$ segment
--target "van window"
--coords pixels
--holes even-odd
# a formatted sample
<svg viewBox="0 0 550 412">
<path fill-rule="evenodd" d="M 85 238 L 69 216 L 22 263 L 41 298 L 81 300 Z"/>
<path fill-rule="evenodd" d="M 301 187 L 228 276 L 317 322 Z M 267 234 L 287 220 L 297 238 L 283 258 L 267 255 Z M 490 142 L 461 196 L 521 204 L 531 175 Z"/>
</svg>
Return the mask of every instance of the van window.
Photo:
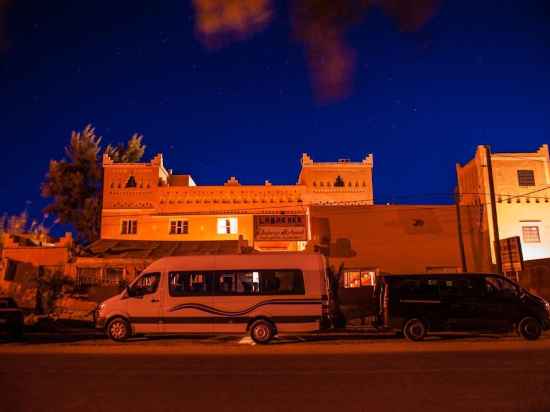
<svg viewBox="0 0 550 412">
<path fill-rule="evenodd" d="M 482 288 L 479 279 L 471 278 L 451 278 L 447 279 L 440 280 L 440 284 L 439 288 L 441 297 L 481 297 L 483 294 Z"/>
<path fill-rule="evenodd" d="M 214 274 L 214 293 L 217 295 L 261 295 L 288 294 L 305 294 L 304 287 L 303 275 L 300 270 L 247 270 L 243 271 L 229 271 L 217 272 Z"/>
<path fill-rule="evenodd" d="M 261 290 L 262 294 L 305 294 L 303 276 L 302 272 L 299 270 L 275 270 L 271 271 L 261 271 Z"/>
<path fill-rule="evenodd" d="M 211 293 L 212 289 L 212 274 L 204 271 L 188 271 L 184 272 L 169 272 L 169 292 L 170 296 L 206 295 Z"/>
<path fill-rule="evenodd" d="M 439 300 L 438 280 L 434 279 L 406 279 L 400 281 L 398 287 L 400 300 Z"/>
<path fill-rule="evenodd" d="M 142 276 L 138 279 L 136 283 L 133 284 L 130 295 L 133 296 L 141 296 L 156 293 L 160 279 L 160 273 L 150 273 Z"/>
<path fill-rule="evenodd" d="M 503 278 L 490 276 L 485 278 L 485 287 L 487 296 L 491 297 L 502 298 L 510 298 L 518 296 L 518 290 L 516 286 L 511 282 Z"/>
</svg>

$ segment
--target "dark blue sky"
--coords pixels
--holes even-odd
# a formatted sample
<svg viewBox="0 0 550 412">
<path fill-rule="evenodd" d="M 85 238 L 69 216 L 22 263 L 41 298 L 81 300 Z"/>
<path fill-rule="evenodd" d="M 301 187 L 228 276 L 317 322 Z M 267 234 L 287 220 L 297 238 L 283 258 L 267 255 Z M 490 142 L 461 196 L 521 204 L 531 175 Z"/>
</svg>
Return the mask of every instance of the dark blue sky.
<svg viewBox="0 0 550 412">
<path fill-rule="evenodd" d="M 232 174 L 244 183 L 262 183 L 266 178 L 277 184 L 296 183 L 301 152 L 308 152 L 315 160 L 360 159 L 369 152 L 375 153 L 374 184 L 377 202 L 429 203 L 451 201 L 430 196 L 406 196 L 452 192 L 455 184 L 455 163 L 470 159 L 477 144 L 490 143 L 495 151 L 533 150 L 549 140 L 550 106 L 548 95 L 550 83 L 550 8 L 546 0 L 445 1 L 435 18 L 418 33 L 402 34 L 394 21 L 373 9 L 362 24 L 348 33 L 349 44 L 358 54 L 352 96 L 330 104 L 319 104 L 314 97 L 303 47 L 291 35 L 286 2 L 280 2 L 272 24 L 249 39 L 214 52 L 203 47 L 194 34 L 194 16 L 190 1 L 15 1 L 8 15 L 6 36 L 12 47 L 0 53 L 0 134 L 2 145 L 0 169 L 4 182 L 0 188 L 1 211 L 19 212 L 30 199 L 32 213 L 37 215 L 44 204 L 38 190 L 51 158 L 61 158 L 71 132 L 91 122 L 106 143 L 123 141 L 136 132 L 144 133 L 148 159 L 158 152 L 164 152 L 168 167 L 180 173 L 191 173 L 199 184 L 221 184 Z"/>
</svg>

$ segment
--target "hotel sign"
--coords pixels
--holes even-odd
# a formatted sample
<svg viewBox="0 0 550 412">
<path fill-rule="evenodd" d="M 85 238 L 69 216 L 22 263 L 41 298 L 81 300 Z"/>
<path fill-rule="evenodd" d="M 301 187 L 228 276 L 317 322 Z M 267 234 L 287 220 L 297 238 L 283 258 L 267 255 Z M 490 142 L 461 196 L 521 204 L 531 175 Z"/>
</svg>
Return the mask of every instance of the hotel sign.
<svg viewBox="0 0 550 412">
<path fill-rule="evenodd" d="M 254 218 L 254 241 L 307 241 L 307 217 L 304 215 L 256 215 Z"/>
</svg>

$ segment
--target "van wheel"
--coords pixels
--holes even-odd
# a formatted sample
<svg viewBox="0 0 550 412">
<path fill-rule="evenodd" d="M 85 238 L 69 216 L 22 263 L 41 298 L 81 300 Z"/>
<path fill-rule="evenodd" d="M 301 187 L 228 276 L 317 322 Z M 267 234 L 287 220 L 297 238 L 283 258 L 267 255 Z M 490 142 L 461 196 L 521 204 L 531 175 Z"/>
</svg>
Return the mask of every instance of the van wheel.
<svg viewBox="0 0 550 412">
<path fill-rule="evenodd" d="M 403 328 L 403 333 L 406 338 L 411 341 L 419 341 L 423 340 L 427 333 L 427 328 L 424 322 L 417 318 L 413 318 L 408 320 L 405 324 Z"/>
<path fill-rule="evenodd" d="M 131 336 L 131 327 L 128 321 L 124 319 L 119 317 L 120 318 L 115 318 L 108 322 L 106 330 L 107 330 L 108 337 L 114 341 L 124 341 Z"/>
<path fill-rule="evenodd" d="M 542 330 L 541 326 L 537 319 L 533 317 L 524 317 L 519 323 L 518 328 L 518 332 L 524 339 L 529 340 L 537 340 L 541 336 Z"/>
<path fill-rule="evenodd" d="M 260 319 L 254 322 L 250 327 L 250 335 L 253 341 L 258 344 L 267 344 L 274 337 L 275 333 L 275 329 L 273 324 L 265 320 Z"/>
</svg>

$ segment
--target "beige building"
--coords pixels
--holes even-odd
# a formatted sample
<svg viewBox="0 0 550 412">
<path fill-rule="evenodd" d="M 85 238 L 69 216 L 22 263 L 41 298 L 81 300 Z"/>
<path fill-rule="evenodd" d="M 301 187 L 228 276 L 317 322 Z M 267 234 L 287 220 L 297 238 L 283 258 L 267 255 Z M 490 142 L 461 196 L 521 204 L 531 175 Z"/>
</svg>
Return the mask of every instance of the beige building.
<svg viewBox="0 0 550 412">
<path fill-rule="evenodd" d="M 148 163 L 127 164 L 115 163 L 106 155 L 103 160 L 104 174 L 104 185 L 101 234 L 101 239 L 175 241 L 244 240 L 257 250 L 303 250 L 311 237 L 309 221 L 309 207 L 313 205 L 369 205 L 373 203 L 372 175 L 373 157 L 369 155 L 359 163 L 344 159 L 334 162 L 315 162 L 305 153 L 301 162 L 302 168 L 296 185 L 273 185 L 267 181 L 262 185 L 241 185 L 235 177 L 230 178 L 221 186 L 198 186 L 190 175 L 178 175 L 165 168 L 162 155 L 158 155 Z"/>
<path fill-rule="evenodd" d="M 520 236 L 524 260 L 550 258 L 550 161 L 548 145 L 544 144 L 536 152 L 506 153 L 491 153 L 496 200 L 497 219 L 500 239 Z M 486 232 L 490 240 L 493 263 L 495 263 L 493 224 L 491 208 L 492 206 L 489 191 L 489 178 L 487 166 L 487 150 L 485 146 L 478 146 L 474 158 L 463 166 L 457 164 L 457 173 L 461 208 L 469 210 L 469 220 L 480 220 L 480 230 Z"/>
</svg>

